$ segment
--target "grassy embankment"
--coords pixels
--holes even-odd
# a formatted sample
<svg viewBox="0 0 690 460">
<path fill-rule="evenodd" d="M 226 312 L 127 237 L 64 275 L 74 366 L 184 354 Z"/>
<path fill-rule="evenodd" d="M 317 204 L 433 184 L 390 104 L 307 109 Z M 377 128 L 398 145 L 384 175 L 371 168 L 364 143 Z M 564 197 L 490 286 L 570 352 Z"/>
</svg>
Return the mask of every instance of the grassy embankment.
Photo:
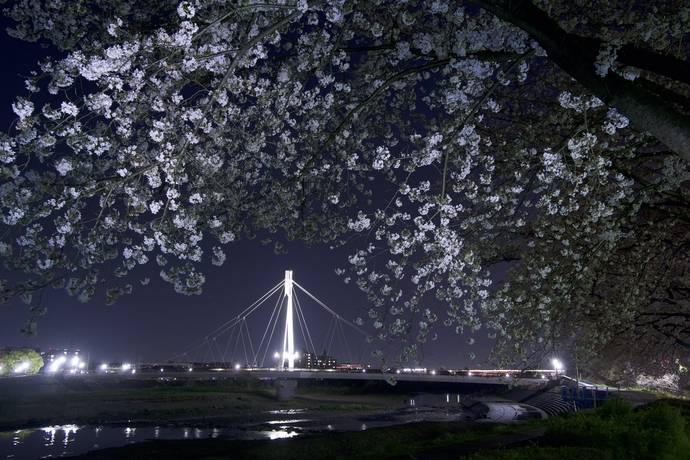
<svg viewBox="0 0 690 460">
<path fill-rule="evenodd" d="M 554 459 L 567 460 L 595 459 L 600 460 L 673 460 L 690 459 L 690 428 L 687 422 L 690 418 L 690 403 L 684 400 L 674 399 L 663 399 L 633 411 L 626 402 L 614 400 L 595 410 L 566 414 L 548 420 L 546 433 L 537 445 L 490 452 L 480 452 L 466 457 L 473 460 L 550 460 Z"/>
</svg>

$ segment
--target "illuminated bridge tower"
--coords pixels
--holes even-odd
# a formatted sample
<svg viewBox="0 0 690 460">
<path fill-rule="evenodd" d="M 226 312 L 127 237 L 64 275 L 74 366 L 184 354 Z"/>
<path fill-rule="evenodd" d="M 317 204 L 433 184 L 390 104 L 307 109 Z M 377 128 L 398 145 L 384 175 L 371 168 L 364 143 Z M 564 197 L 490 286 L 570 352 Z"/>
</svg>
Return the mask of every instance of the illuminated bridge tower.
<svg viewBox="0 0 690 460">
<path fill-rule="evenodd" d="M 294 369 L 295 358 L 293 324 L 293 301 L 292 297 L 293 293 L 293 287 L 292 270 L 285 270 L 284 295 L 284 299 L 286 302 L 286 317 L 282 356 L 280 362 L 279 368 L 284 369 L 286 360 L 288 369 Z"/>
</svg>

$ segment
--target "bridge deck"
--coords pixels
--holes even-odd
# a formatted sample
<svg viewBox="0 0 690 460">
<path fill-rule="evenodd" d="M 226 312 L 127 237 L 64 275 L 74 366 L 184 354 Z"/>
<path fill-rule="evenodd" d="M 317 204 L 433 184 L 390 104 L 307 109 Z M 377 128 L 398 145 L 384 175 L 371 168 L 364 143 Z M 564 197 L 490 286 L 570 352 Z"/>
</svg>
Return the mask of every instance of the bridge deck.
<svg viewBox="0 0 690 460">
<path fill-rule="evenodd" d="M 502 376 L 474 376 L 450 374 L 408 373 L 350 372 L 341 372 L 329 370 L 296 370 L 262 369 L 243 369 L 235 372 L 240 375 L 263 379 L 335 379 L 358 380 L 386 380 L 393 379 L 397 381 L 432 382 L 439 382 L 505 385 L 509 384 L 538 385 L 545 385 L 547 380 L 540 378 L 518 378 Z"/>
</svg>

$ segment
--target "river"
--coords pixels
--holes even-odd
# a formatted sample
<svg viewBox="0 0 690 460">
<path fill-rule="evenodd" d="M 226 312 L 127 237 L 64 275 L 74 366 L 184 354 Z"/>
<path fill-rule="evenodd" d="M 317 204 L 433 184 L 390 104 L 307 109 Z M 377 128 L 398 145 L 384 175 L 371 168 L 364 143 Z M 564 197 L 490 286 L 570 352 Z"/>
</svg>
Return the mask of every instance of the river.
<svg viewBox="0 0 690 460">
<path fill-rule="evenodd" d="M 453 405 L 446 408 L 418 407 L 407 407 L 395 410 L 367 412 L 329 411 L 310 411 L 299 409 L 269 411 L 255 415 L 249 424 L 237 419 L 230 421 L 226 419 L 196 421 L 186 420 L 164 426 L 147 426 L 139 424 L 123 424 L 98 426 L 62 425 L 31 429 L 0 432 L 0 458 L 21 460 L 45 458 L 55 458 L 73 456 L 96 450 L 153 440 L 219 438 L 236 440 L 277 439 L 327 431 L 354 431 L 426 420 L 446 421 L 459 420 L 473 420 L 477 415 L 459 405 Z"/>
</svg>

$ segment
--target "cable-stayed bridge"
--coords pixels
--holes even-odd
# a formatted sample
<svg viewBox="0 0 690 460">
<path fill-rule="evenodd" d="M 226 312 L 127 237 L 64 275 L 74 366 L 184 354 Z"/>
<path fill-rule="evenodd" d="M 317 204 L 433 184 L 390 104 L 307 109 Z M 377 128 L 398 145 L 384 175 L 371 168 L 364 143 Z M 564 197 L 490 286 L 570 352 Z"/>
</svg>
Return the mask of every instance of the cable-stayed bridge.
<svg viewBox="0 0 690 460">
<path fill-rule="evenodd" d="M 286 270 L 284 279 L 235 317 L 174 355 L 169 361 L 180 363 L 189 362 L 202 363 L 207 367 L 214 363 L 221 367 L 237 367 L 255 369 L 269 368 L 274 369 L 321 368 L 334 366 L 319 361 L 322 356 L 334 357 L 348 368 L 361 367 L 365 354 L 369 349 L 372 340 L 366 332 L 351 322 L 344 319 L 294 280 L 291 270 Z M 311 324 L 312 329 L 316 326 L 318 334 L 311 334 L 306 315 L 298 296 L 298 291 L 305 295 L 328 315 L 329 325 L 324 324 L 324 314 L 318 318 L 319 324 Z M 318 360 L 307 364 L 302 358 L 305 351 Z M 272 309 L 267 321 L 266 303 Z M 314 342 L 321 338 L 318 348 Z"/>
<path fill-rule="evenodd" d="M 205 373 L 231 372 L 235 375 L 242 375 L 253 378 L 282 380 L 314 379 L 386 380 L 424 382 L 448 382 L 505 385 L 516 380 L 522 383 L 544 383 L 548 379 L 559 374 L 559 370 L 507 370 L 467 369 L 452 371 L 421 368 L 411 369 L 398 369 L 383 373 L 362 363 L 364 356 L 375 339 L 359 327 L 340 316 L 295 281 L 291 270 L 286 270 L 284 279 L 235 317 L 177 354 L 165 365 L 161 363 L 153 364 L 151 370 L 170 372 L 183 370 L 192 371 L 198 376 Z M 324 324 L 316 324 L 323 341 L 320 348 L 315 347 L 313 336 L 307 324 L 307 317 L 297 296 L 298 290 L 330 315 L 330 323 L 326 329 Z M 267 322 L 264 310 L 263 320 L 249 321 L 264 304 L 274 304 Z M 303 352 L 317 358 L 316 362 L 305 363 Z M 329 362 L 324 361 L 335 355 L 345 361 L 335 366 L 335 359 Z M 256 324 L 261 331 L 260 338 L 251 332 L 257 330 Z M 354 347 L 358 350 L 354 356 L 351 351 Z"/>
</svg>

